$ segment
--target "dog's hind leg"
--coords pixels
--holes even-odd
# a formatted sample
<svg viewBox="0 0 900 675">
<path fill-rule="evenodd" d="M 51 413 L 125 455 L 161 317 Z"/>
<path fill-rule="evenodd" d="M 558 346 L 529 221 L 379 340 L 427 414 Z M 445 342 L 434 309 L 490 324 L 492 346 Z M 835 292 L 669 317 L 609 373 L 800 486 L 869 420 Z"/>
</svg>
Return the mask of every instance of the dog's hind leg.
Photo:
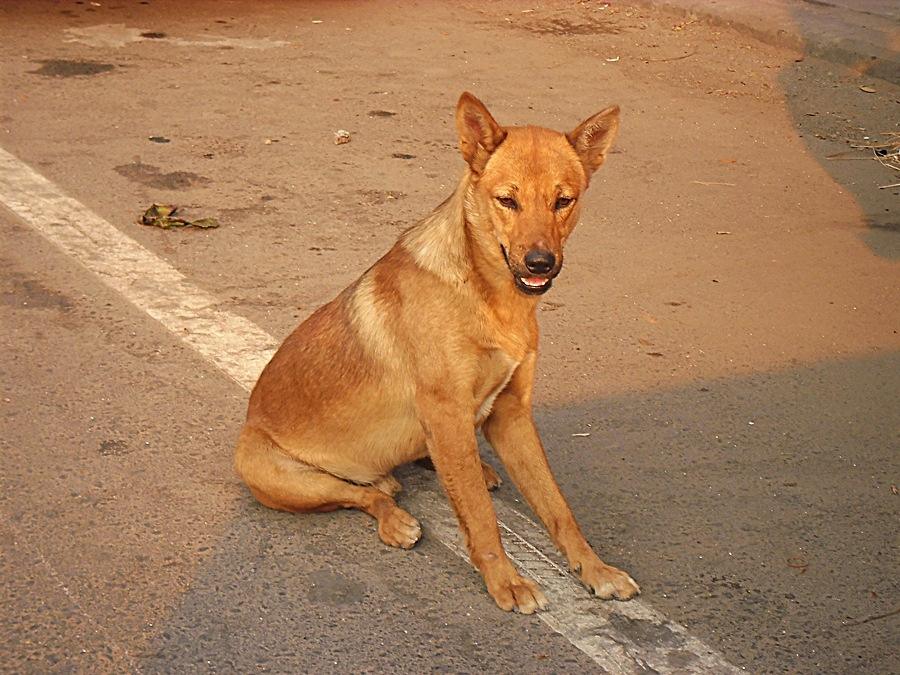
<svg viewBox="0 0 900 675">
<path fill-rule="evenodd" d="M 236 470 L 259 502 L 270 508 L 293 512 L 324 512 L 344 508 L 356 508 L 377 519 L 379 538 L 388 545 L 408 549 L 415 545 L 421 535 L 420 525 L 411 515 L 399 507 L 387 492 L 372 486 L 356 485 L 314 467 L 292 459 L 264 434 L 254 429 L 245 427 L 238 442 L 235 458 Z"/>
</svg>

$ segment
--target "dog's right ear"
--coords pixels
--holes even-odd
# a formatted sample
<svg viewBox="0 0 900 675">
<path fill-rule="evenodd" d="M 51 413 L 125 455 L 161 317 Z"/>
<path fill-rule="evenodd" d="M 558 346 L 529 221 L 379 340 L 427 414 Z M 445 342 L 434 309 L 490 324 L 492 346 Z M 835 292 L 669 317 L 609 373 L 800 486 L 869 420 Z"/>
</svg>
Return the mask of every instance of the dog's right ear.
<svg viewBox="0 0 900 675">
<path fill-rule="evenodd" d="M 459 99 L 456 112 L 456 123 L 461 153 L 474 173 L 480 174 L 484 168 L 490 155 L 506 137 L 506 133 L 494 119 L 482 102 L 469 92 L 464 92 Z"/>
<path fill-rule="evenodd" d="M 566 135 L 568 140 L 578 154 L 589 176 L 595 172 L 604 162 L 607 154 L 618 131 L 620 111 L 619 106 L 615 105 L 607 108 L 585 120 L 573 131 Z"/>
</svg>

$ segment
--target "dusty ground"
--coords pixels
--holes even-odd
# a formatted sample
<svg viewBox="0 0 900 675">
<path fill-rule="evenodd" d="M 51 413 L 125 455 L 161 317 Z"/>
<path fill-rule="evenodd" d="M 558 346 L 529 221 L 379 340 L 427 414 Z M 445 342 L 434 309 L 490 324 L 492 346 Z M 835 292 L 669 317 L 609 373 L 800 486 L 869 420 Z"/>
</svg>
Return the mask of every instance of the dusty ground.
<svg viewBox="0 0 900 675">
<path fill-rule="evenodd" d="M 900 237 L 897 216 L 898 174 L 871 160 L 828 160 L 852 141 L 899 130 L 897 87 L 711 26 L 649 10 L 590 3 L 383 3 L 165 2 L 9 2 L 0 7 L 0 144 L 238 311 L 278 337 L 357 276 L 406 228 L 443 199 L 463 168 L 452 131 L 452 106 L 464 88 L 483 98 L 502 124 L 535 123 L 565 129 L 613 101 L 624 108 L 620 142 L 592 189 L 560 279 L 541 307 L 543 342 L 536 400 L 551 459 L 590 540 L 641 581 L 647 601 L 752 672 L 895 672 L 896 613 L 898 601 L 896 538 L 900 436 Z M 229 454 L 246 405 L 244 392 L 5 211 L 0 214 L 0 296 L 2 407 L 2 572 L 6 581 L 0 623 L 4 670 L 276 670 L 588 670 L 594 664 L 535 619 L 503 615 L 493 607 L 472 571 L 432 540 L 408 554 L 385 550 L 358 513 L 296 519 L 257 508 L 231 474 Z M 137 216 L 153 201 L 182 204 L 223 222 L 215 231 L 163 231 L 135 224 Z M 352 133 L 350 144 L 333 145 L 339 127 Z"/>
</svg>

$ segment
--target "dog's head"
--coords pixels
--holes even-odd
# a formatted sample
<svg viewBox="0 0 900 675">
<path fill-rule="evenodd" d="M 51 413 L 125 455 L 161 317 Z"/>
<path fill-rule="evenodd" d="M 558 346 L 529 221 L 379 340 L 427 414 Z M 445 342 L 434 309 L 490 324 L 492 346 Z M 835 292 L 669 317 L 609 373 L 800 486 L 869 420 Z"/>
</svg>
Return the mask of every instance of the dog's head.
<svg viewBox="0 0 900 675">
<path fill-rule="evenodd" d="M 547 291 L 562 267 L 564 244 L 577 223 L 581 197 L 588 185 L 590 177 L 603 163 L 618 129 L 619 107 L 612 106 L 588 118 L 573 131 L 566 134 L 539 127 L 501 127 L 477 98 L 465 91 L 460 98 L 455 115 L 461 151 L 471 170 L 473 185 L 467 216 L 496 239 L 497 251 L 506 262 L 518 290 L 529 295 L 538 295 Z"/>
</svg>

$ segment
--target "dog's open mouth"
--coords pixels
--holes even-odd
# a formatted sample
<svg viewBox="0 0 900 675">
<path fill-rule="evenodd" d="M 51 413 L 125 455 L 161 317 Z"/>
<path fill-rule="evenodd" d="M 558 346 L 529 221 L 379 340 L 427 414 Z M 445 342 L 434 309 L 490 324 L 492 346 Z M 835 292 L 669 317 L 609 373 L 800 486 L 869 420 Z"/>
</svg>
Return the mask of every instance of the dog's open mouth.
<svg viewBox="0 0 900 675">
<path fill-rule="evenodd" d="M 528 294 L 537 295 L 542 294 L 548 290 L 552 285 L 552 279 L 544 277 L 521 277 L 513 272 L 514 279 L 517 287 L 524 292 Z"/>
</svg>

